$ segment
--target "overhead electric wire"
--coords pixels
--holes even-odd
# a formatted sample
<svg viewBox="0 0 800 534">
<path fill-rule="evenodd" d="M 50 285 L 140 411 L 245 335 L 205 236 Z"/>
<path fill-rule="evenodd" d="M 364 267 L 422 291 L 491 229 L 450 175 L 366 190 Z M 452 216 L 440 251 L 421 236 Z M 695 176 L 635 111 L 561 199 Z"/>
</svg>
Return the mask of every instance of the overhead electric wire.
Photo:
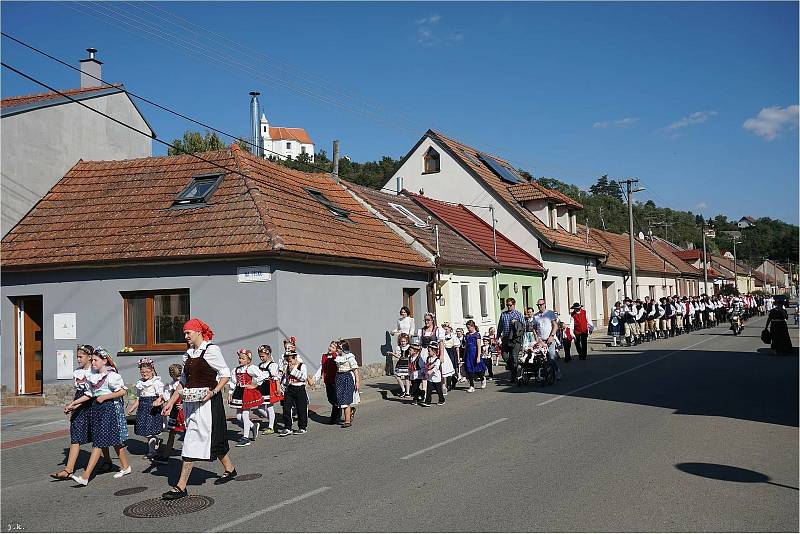
<svg viewBox="0 0 800 534">
<path fill-rule="evenodd" d="M 218 50 L 206 47 L 198 53 L 192 46 L 196 47 L 194 39 L 188 39 L 175 33 L 167 32 L 138 15 L 126 10 L 112 8 L 106 3 L 91 2 L 85 5 L 79 1 L 67 4 L 74 9 L 76 4 L 86 10 L 95 10 L 88 13 L 108 23 L 112 21 L 135 29 L 125 29 L 136 36 L 138 30 L 143 29 L 147 33 L 167 42 L 194 53 L 206 60 L 220 64 L 227 70 L 236 72 L 228 63 L 236 64 L 240 69 L 249 70 L 249 74 L 265 80 L 266 70 L 264 74 L 247 64 L 243 64 L 238 60 L 241 56 L 238 52 L 243 49 L 252 51 L 252 48 L 223 36 L 209 29 L 181 18 L 162 8 L 156 7 L 161 11 L 178 18 L 199 29 L 202 33 L 183 27 L 196 35 L 202 36 L 204 41 L 209 41 L 208 34 L 216 35 L 228 42 L 236 44 L 239 48 L 223 44 L 216 39 L 215 43 L 234 51 L 237 55 L 224 54 Z M 367 103 L 372 107 L 382 111 L 372 111 L 361 109 L 327 96 L 332 92 L 342 95 L 342 93 L 331 89 L 331 83 L 322 87 L 325 97 L 285 79 L 273 77 L 274 83 L 313 99 L 336 106 L 346 111 L 362 115 L 392 127 L 396 127 L 407 133 L 418 135 L 419 129 L 416 121 L 404 115 L 393 112 L 395 119 L 399 119 L 406 124 L 392 124 L 393 119 L 380 116 L 385 107 Z M 567 174 L 591 183 L 595 177 L 582 171 L 578 173 L 553 165 L 537 165 L 515 158 L 503 156 L 506 161 L 537 170 L 560 175 Z M 481 143 L 482 146 L 497 149 L 501 155 L 504 149 L 495 145 Z M 255 51 L 255 55 L 262 55 L 269 61 L 275 61 L 270 57 Z M 138 10 L 147 12 L 137 5 Z M 297 77 L 308 77 L 302 74 Z M 209 49 L 212 55 L 209 59 Z"/>
<path fill-rule="evenodd" d="M 108 119 L 117 124 L 180 152 L 180 155 L 187 155 L 214 167 L 256 182 L 268 188 L 306 201 L 310 198 L 296 192 L 268 183 L 260 183 L 259 179 L 250 176 L 234 168 L 228 167 L 217 162 L 204 158 L 197 154 L 182 151 L 172 144 L 157 138 L 154 134 L 150 134 L 115 118 L 82 102 L 19 70 L 4 62 L 0 62 L 1 66 L 32 82 L 37 84 L 83 107 Z M 373 215 L 346 210 L 348 216 L 355 216 L 367 219 L 374 219 L 386 223 L 388 219 L 387 217 L 378 217 Z M 394 221 L 389 221 L 400 227 L 414 227 L 418 229 L 413 223 L 398 223 Z M 287 169 L 283 173 L 291 175 L 291 169 Z M 143 227 L 151 226 L 157 223 L 150 225 L 144 225 Z M 349 189 L 343 187 L 344 190 L 349 191 Z"/>
</svg>

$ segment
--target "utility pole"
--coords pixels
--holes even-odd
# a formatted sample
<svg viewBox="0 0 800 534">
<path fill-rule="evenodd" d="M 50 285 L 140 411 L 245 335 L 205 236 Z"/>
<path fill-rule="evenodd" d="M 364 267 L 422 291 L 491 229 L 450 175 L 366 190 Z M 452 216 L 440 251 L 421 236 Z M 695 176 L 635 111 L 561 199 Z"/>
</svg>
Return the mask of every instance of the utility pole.
<svg viewBox="0 0 800 534">
<path fill-rule="evenodd" d="M 634 300 L 638 299 L 638 292 L 635 259 L 635 255 L 633 217 L 633 204 L 632 193 L 637 192 L 644 191 L 644 188 L 633 188 L 633 184 L 638 184 L 639 180 L 637 179 L 620 180 L 619 184 L 626 183 L 629 218 L 629 237 L 630 257 L 631 263 L 630 267 L 631 281 L 631 291 L 632 299 Z"/>
<path fill-rule="evenodd" d="M 339 140 L 333 140 L 333 167 L 332 176 L 337 183 L 339 183 Z"/>
<path fill-rule="evenodd" d="M 736 246 L 738 237 L 734 235 L 732 238 L 733 245 L 734 265 L 734 289 L 738 290 L 737 262 Z"/>
<path fill-rule="evenodd" d="M 705 224 L 705 220 L 702 227 L 703 258 L 703 262 L 704 284 L 704 294 L 708 295 L 708 277 L 707 260 L 706 243 Z"/>
</svg>

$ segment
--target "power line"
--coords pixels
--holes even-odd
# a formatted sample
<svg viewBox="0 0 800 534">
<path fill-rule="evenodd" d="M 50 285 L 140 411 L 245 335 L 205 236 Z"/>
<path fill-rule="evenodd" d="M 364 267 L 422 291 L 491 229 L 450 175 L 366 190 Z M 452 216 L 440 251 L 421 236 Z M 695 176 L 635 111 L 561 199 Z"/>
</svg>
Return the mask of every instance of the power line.
<svg viewBox="0 0 800 534">
<path fill-rule="evenodd" d="M 106 118 L 119 125 L 124 127 L 184 154 L 195 158 L 216 168 L 222 169 L 232 174 L 238 175 L 249 180 L 253 180 L 253 177 L 243 173 L 237 169 L 225 166 L 219 163 L 202 157 L 197 154 L 182 151 L 172 144 L 157 138 L 154 134 L 150 134 L 117 119 L 101 111 L 91 107 L 82 102 L 19 70 L 1 61 L 0 66 L 1 66 L 85 108 Z M 274 190 L 282 192 L 294 197 L 308 200 L 305 196 L 284 188 L 279 187 L 274 184 L 269 184 L 265 183 L 266 186 Z M 375 219 L 384 223 L 386 219 L 363 213 L 355 212 L 348 210 L 348 216 L 352 215 L 366 219 Z M 276 163 L 275 170 L 291 176 L 289 170 L 280 170 Z M 392 222 L 401 227 L 416 227 L 412 224 L 398 223 Z"/>
</svg>

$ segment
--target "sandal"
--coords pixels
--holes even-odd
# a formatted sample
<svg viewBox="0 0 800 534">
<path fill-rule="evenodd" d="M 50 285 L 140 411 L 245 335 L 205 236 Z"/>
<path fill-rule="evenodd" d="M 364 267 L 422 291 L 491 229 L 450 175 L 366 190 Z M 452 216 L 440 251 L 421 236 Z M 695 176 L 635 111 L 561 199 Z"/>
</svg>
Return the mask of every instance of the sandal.
<svg viewBox="0 0 800 534">
<path fill-rule="evenodd" d="M 49 476 L 54 479 L 57 480 L 63 481 L 64 480 L 71 480 L 72 475 L 73 473 L 65 469 L 63 469 L 60 471 L 55 473 L 51 473 Z"/>
<path fill-rule="evenodd" d="M 352 426 L 352 423 L 350 422 L 345 422 L 344 424 L 343 422 L 342 428 L 348 428 Z"/>
<path fill-rule="evenodd" d="M 354 420 L 354 418 L 356 414 L 356 408 L 354 407 L 352 407 L 351 412 L 351 424 Z"/>
</svg>

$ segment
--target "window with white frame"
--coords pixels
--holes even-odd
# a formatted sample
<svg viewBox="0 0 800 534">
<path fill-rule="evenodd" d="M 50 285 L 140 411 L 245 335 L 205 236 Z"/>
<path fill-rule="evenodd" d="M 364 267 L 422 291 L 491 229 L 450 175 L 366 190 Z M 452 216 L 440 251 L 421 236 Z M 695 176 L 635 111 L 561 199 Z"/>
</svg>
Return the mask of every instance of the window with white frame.
<svg viewBox="0 0 800 534">
<path fill-rule="evenodd" d="M 417 227 L 424 228 L 429 227 L 428 223 L 424 221 L 415 215 L 409 210 L 404 206 L 397 204 L 393 203 L 389 203 L 389 205 L 408 219 Z"/>
<path fill-rule="evenodd" d="M 481 317 L 485 319 L 489 316 L 488 307 L 488 285 L 485 283 L 480 283 L 479 286 L 479 292 L 481 313 Z"/>
<path fill-rule="evenodd" d="M 469 297 L 469 285 L 465 283 L 460 285 L 461 295 L 462 315 L 464 319 L 471 319 L 474 317 L 470 314 Z"/>
</svg>

